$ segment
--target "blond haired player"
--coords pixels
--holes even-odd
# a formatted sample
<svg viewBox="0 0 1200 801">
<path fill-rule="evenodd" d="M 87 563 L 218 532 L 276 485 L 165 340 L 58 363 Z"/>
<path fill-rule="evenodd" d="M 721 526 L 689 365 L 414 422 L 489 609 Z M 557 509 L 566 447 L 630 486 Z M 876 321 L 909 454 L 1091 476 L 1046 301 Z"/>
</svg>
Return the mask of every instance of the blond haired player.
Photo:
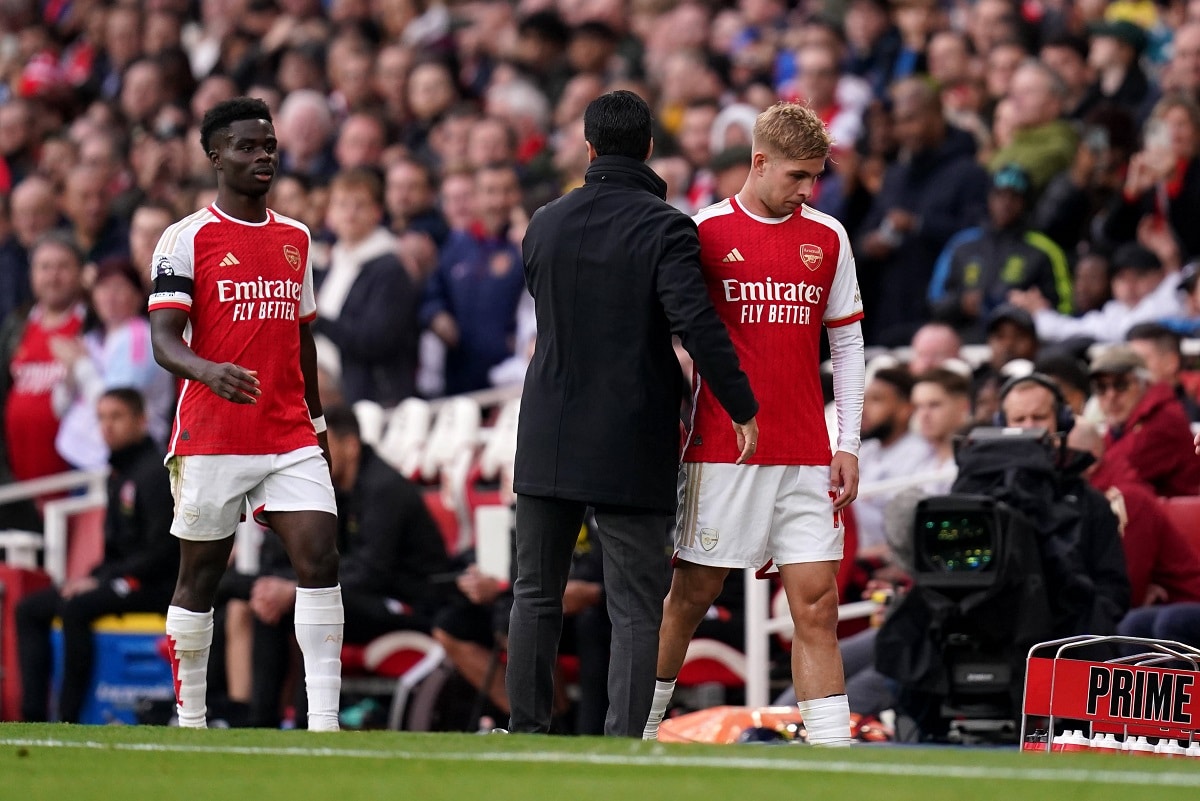
<svg viewBox="0 0 1200 801">
<path fill-rule="evenodd" d="M 856 498 L 864 374 L 861 303 L 849 240 L 840 222 L 805 205 L 825 164 L 832 140 L 820 119 L 803 105 L 780 103 L 760 114 L 754 126 L 751 167 L 741 192 L 697 213 L 703 273 L 713 302 L 726 326 L 761 406 L 758 419 L 764 443 L 745 467 L 734 466 L 739 453 L 727 418 L 708 390 L 702 375 L 697 376 L 694 420 L 683 456 L 676 538 L 677 561 L 662 621 L 654 701 L 643 737 L 654 740 L 694 631 L 721 590 L 730 569 L 759 567 L 771 559 L 778 566 L 795 626 L 792 654 L 793 680 L 810 743 L 839 746 L 850 742 L 849 713 L 836 631 L 838 597 L 836 577 L 844 546 L 839 513 Z M 836 410 L 839 430 L 837 452 L 830 452 L 818 372 L 821 326 L 828 331 L 833 362 Z"/>
</svg>

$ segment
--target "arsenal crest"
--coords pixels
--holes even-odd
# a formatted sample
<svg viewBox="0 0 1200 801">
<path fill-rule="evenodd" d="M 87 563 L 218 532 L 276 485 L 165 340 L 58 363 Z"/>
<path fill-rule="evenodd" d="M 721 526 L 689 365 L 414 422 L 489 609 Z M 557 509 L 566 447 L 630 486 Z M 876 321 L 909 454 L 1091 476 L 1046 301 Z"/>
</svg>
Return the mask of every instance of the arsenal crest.
<svg viewBox="0 0 1200 801">
<path fill-rule="evenodd" d="M 823 260 L 823 251 L 820 246 L 812 244 L 802 244 L 800 247 L 800 257 L 805 266 L 811 271 L 816 271 L 820 266 Z"/>
<path fill-rule="evenodd" d="M 301 255 L 298 248 L 290 244 L 283 246 L 283 251 L 286 261 L 292 266 L 293 270 L 298 270 L 301 265 Z"/>
<path fill-rule="evenodd" d="M 702 528 L 700 534 L 700 541 L 702 548 L 706 551 L 711 551 L 717 544 L 719 540 L 719 531 L 711 528 Z"/>
</svg>

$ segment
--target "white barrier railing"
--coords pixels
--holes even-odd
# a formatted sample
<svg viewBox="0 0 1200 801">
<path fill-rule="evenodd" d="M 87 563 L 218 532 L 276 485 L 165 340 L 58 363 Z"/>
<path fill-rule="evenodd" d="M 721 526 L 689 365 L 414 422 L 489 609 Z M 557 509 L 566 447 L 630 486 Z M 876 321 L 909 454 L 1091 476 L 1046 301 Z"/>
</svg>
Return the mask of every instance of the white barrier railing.
<svg viewBox="0 0 1200 801">
<path fill-rule="evenodd" d="M 771 635 L 793 629 L 790 615 L 771 617 L 770 602 L 770 583 L 756 577 L 756 570 L 748 568 L 744 571 L 746 620 L 745 625 L 745 652 L 747 659 L 746 704 L 752 708 L 770 704 L 769 669 L 769 639 Z M 884 494 L 893 494 L 905 489 L 931 483 L 953 480 L 957 468 L 951 466 L 939 470 L 862 485 L 858 494 L 859 499 Z M 871 601 L 860 601 L 841 605 L 839 609 L 839 620 L 867 617 L 877 609 L 878 605 Z"/>
<path fill-rule="evenodd" d="M 0 506 L 18 501 L 27 500 L 58 493 L 85 489 L 89 492 L 95 491 L 104 492 L 108 469 L 70 471 L 0 486 Z"/>
</svg>

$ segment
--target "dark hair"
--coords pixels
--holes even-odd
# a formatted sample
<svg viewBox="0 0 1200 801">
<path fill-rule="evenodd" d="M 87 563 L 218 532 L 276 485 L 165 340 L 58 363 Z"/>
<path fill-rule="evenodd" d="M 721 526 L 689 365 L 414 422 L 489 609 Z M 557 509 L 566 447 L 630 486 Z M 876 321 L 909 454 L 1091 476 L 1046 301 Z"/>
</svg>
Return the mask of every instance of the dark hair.
<svg viewBox="0 0 1200 801">
<path fill-rule="evenodd" d="M 69 252 L 80 269 L 86 262 L 86 255 L 72 234 L 65 229 L 57 228 L 46 232 L 36 239 L 29 251 L 31 261 L 34 253 L 44 246 L 56 246 Z"/>
<path fill-rule="evenodd" d="M 624 156 L 644 162 L 649 152 L 652 135 L 652 116 L 649 106 L 640 96 L 627 90 L 617 90 L 605 94 L 589 103 L 584 114 L 584 137 L 600 156 L 609 155 Z"/>
<path fill-rule="evenodd" d="M 900 397 L 905 400 L 909 399 L 915 382 L 909 371 L 902 367 L 889 367 L 880 369 L 874 372 L 872 379 L 886 383 L 892 386 Z"/>
<path fill-rule="evenodd" d="M 1061 385 L 1070 387 L 1086 395 L 1090 394 L 1090 382 L 1086 364 L 1074 356 L 1066 353 L 1053 354 L 1037 360 L 1034 365 L 1035 372 L 1049 376 Z"/>
<path fill-rule="evenodd" d="M 383 182 L 375 171 L 366 167 L 357 167 L 338 172 L 332 179 L 329 185 L 331 190 L 354 190 L 361 189 L 366 191 L 375 205 L 382 207 L 384 198 Z"/>
<path fill-rule="evenodd" d="M 360 427 L 356 415 L 351 407 L 343 405 L 337 405 L 324 408 L 323 412 L 328 431 L 338 436 L 352 436 L 361 440 Z"/>
<path fill-rule="evenodd" d="M 239 97 L 218 103 L 205 114 L 200 127 L 200 142 L 205 153 L 209 153 L 212 136 L 229 128 L 233 123 L 244 120 L 263 120 L 273 122 L 268 105 L 262 100 L 257 98 Z"/>
<path fill-rule="evenodd" d="M 1160 323 L 1154 322 L 1144 322 L 1131 327 L 1126 335 L 1126 341 L 1148 341 L 1153 342 L 1156 348 L 1163 353 L 1181 354 L 1181 337 L 1175 332 Z"/>
<path fill-rule="evenodd" d="M 110 398 L 118 401 L 124 404 L 135 417 L 142 417 L 145 413 L 145 404 L 143 396 L 137 389 L 130 387 L 118 387 L 106 390 L 101 396 L 101 398 Z"/>
</svg>

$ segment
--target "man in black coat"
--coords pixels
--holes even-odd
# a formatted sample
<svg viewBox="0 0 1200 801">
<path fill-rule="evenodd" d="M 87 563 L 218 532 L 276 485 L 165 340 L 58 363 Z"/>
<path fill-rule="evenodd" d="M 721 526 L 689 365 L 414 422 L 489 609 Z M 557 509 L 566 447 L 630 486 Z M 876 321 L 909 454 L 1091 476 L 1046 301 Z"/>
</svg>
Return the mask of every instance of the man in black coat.
<svg viewBox="0 0 1200 801">
<path fill-rule="evenodd" d="M 178 570 L 179 549 L 169 531 L 173 510 L 168 471 L 163 468 L 163 454 L 147 433 L 143 399 L 135 389 L 112 389 L 99 398 L 97 410 L 102 436 L 110 451 L 111 474 L 108 478 L 104 557 L 91 573 L 27 596 L 16 608 L 23 696 L 22 713 L 24 721 L 46 721 L 51 658 L 49 635 L 53 619 L 61 616 L 64 650 L 64 671 L 59 700 L 59 718 L 65 722 L 78 722 L 92 674 L 93 648 L 92 622 L 103 616 L 128 612 L 166 612 L 171 599 Z"/>
<path fill-rule="evenodd" d="M 743 463 L 757 448 L 756 402 L 725 329 L 710 302 L 700 270 L 698 235 L 693 221 L 664 202 L 666 186 L 644 163 L 652 151 L 650 109 L 640 97 L 624 90 L 603 95 L 588 106 L 584 120 L 590 165 L 583 186 L 537 211 L 523 242 L 526 282 L 535 302 L 538 338 L 524 386 L 515 466 L 517 574 L 509 634 L 508 686 L 514 732 L 547 732 L 551 721 L 554 662 L 562 625 L 562 598 L 574 545 L 588 504 L 594 507 L 603 554 L 606 597 L 613 627 L 606 734 L 639 737 L 649 712 L 654 684 L 659 624 L 669 579 L 668 544 L 674 521 L 683 379 L 670 338 L 677 333 L 734 424 Z"/>
</svg>

